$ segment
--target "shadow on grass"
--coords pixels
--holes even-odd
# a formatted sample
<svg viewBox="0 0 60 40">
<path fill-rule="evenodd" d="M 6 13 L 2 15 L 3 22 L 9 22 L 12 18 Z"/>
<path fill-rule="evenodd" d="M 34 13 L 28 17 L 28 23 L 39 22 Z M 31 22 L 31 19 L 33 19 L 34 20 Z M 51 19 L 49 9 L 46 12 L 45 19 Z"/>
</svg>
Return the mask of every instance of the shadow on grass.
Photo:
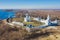
<svg viewBox="0 0 60 40">
<path fill-rule="evenodd" d="M 46 32 L 44 33 L 34 33 L 26 37 L 25 36 L 25 40 L 28 40 L 40 37 L 42 36 L 45 37 L 50 35 L 50 32 Z"/>
</svg>

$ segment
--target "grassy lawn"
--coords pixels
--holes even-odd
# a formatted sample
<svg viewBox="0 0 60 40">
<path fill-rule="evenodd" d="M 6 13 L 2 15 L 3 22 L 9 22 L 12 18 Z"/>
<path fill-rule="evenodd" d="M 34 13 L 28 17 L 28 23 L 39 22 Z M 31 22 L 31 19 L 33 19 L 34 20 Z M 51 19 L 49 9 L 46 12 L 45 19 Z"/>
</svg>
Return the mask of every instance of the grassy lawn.
<svg viewBox="0 0 60 40">
<path fill-rule="evenodd" d="M 39 22 L 22 22 L 27 25 L 32 24 L 34 26 L 39 26 L 43 24 Z"/>
<path fill-rule="evenodd" d="M 20 18 L 13 18 L 13 22 L 15 19 L 15 21 L 22 22 L 24 21 L 24 18 L 22 17 Z"/>
<path fill-rule="evenodd" d="M 22 22 L 27 25 L 32 24 L 34 26 L 39 26 L 43 24 L 43 23 L 33 20 L 30 20 L 33 22 L 24 22 L 24 18 L 22 17 L 20 18 L 16 18 L 12 19 L 15 20 L 19 22 Z M 32 18 L 31 17 L 31 19 L 32 19 Z"/>
</svg>

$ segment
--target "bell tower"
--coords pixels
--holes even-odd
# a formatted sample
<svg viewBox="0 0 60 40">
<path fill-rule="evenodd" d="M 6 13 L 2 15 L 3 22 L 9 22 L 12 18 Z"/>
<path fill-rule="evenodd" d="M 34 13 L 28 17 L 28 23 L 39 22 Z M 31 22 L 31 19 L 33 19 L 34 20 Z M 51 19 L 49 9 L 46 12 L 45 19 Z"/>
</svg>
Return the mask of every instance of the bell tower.
<svg viewBox="0 0 60 40">
<path fill-rule="evenodd" d="M 48 14 L 46 21 L 46 25 L 50 25 L 51 24 L 50 20 L 51 22 L 50 17 Z"/>
<path fill-rule="evenodd" d="M 30 15 L 29 17 L 28 12 L 25 16 L 27 17 L 24 18 L 24 22 L 30 22 L 31 20 L 30 19 Z"/>
</svg>

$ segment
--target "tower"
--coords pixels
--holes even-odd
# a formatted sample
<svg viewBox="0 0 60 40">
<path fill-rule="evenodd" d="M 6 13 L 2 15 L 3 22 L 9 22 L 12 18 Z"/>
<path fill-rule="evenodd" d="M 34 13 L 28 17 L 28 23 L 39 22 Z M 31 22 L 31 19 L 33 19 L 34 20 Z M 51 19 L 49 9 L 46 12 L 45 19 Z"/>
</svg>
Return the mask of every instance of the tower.
<svg viewBox="0 0 60 40">
<path fill-rule="evenodd" d="M 38 16 L 37 21 L 40 21 L 42 19 L 39 17 Z"/>
<path fill-rule="evenodd" d="M 50 25 L 51 24 L 50 17 L 48 14 L 45 24 L 48 25 Z"/>
<path fill-rule="evenodd" d="M 30 22 L 31 20 L 30 21 L 30 17 L 27 13 L 25 16 L 27 17 L 24 18 L 24 22 Z"/>
</svg>

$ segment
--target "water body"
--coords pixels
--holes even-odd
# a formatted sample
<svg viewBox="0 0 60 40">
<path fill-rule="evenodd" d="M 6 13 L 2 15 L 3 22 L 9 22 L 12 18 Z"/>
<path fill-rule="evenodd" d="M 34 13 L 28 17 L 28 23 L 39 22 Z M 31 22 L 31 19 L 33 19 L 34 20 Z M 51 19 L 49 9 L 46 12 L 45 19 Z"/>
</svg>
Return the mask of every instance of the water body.
<svg viewBox="0 0 60 40">
<path fill-rule="evenodd" d="M 15 12 L 11 11 L 8 11 L 0 10 L 0 20 L 2 20 L 10 18 L 14 18 L 15 16 Z"/>
</svg>

